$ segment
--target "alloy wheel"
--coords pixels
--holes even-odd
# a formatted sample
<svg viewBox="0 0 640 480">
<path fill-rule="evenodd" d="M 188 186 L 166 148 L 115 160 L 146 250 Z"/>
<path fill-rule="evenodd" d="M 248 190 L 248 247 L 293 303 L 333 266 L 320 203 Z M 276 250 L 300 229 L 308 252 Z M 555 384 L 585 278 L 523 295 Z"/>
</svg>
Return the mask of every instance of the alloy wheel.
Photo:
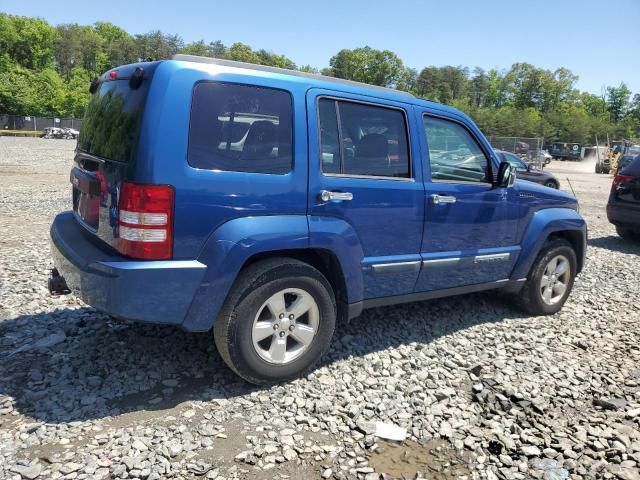
<svg viewBox="0 0 640 480">
<path fill-rule="evenodd" d="M 553 305 L 561 301 L 566 291 L 570 281 L 571 271 L 569 260 L 563 255 L 557 255 L 550 260 L 546 266 L 540 281 L 540 292 L 543 302 L 548 305 Z"/>
<path fill-rule="evenodd" d="M 252 340 L 255 351 L 265 361 L 276 364 L 286 364 L 291 362 L 307 351 L 313 341 L 318 329 L 320 315 L 318 306 L 312 295 L 302 289 L 288 288 L 276 293 L 266 300 L 259 310 L 254 320 L 252 330 Z"/>
</svg>

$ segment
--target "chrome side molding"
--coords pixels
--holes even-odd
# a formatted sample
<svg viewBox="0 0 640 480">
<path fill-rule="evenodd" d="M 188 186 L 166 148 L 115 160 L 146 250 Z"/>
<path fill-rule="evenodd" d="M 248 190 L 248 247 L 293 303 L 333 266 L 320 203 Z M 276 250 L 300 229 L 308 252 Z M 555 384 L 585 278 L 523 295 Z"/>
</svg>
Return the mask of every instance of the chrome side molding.
<svg viewBox="0 0 640 480">
<path fill-rule="evenodd" d="M 372 264 L 371 267 L 374 272 L 379 273 L 395 273 L 409 271 L 417 271 L 420 267 L 421 263 L 418 259 L 417 261 L 400 262 L 390 263 Z"/>
<path fill-rule="evenodd" d="M 509 251 L 504 253 L 490 254 L 483 255 L 479 255 L 474 257 L 474 263 L 497 262 L 508 261 L 510 257 Z"/>
<path fill-rule="evenodd" d="M 433 267 L 442 266 L 449 266 L 457 263 L 461 261 L 461 257 L 447 257 L 449 258 L 444 258 L 424 260 L 422 261 L 423 266 L 429 266 Z"/>
</svg>

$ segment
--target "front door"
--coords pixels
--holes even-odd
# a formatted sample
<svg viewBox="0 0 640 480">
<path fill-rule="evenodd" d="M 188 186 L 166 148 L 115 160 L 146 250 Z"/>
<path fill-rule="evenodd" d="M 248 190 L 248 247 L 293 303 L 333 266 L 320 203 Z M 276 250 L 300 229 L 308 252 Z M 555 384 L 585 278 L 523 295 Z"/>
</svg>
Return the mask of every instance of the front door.
<svg viewBox="0 0 640 480">
<path fill-rule="evenodd" d="M 413 292 L 421 264 L 420 247 L 422 242 L 424 211 L 424 187 L 421 169 L 412 160 L 419 152 L 417 141 L 410 141 L 408 121 L 413 109 L 406 104 L 323 90 L 313 89 L 308 94 L 307 101 L 309 132 L 309 194 L 310 234 L 314 235 L 313 220 L 340 219 L 345 229 L 354 230 L 364 255 L 359 259 L 363 275 L 363 299 L 406 294 Z"/>
<path fill-rule="evenodd" d="M 517 245 L 517 194 L 510 188 L 494 188 L 492 184 L 492 173 L 497 167 L 497 163 L 492 163 L 492 153 L 487 145 L 479 141 L 477 134 L 462 122 L 454 118 L 432 115 L 425 111 L 421 115 L 425 146 L 425 226 L 422 246 L 423 266 L 415 291 L 441 290 L 508 279 L 520 249 Z"/>
</svg>

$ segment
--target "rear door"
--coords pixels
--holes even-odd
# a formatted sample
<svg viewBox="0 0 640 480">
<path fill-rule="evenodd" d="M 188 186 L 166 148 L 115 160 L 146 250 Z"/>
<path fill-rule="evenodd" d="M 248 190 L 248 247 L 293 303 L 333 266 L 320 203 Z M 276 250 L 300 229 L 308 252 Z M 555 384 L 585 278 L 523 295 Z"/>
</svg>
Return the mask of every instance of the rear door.
<svg viewBox="0 0 640 480">
<path fill-rule="evenodd" d="M 415 161 L 418 155 L 417 142 L 410 138 L 409 119 L 412 112 L 411 105 L 369 97 L 319 89 L 311 89 L 307 96 L 309 132 L 309 212 L 311 216 L 336 218 L 344 221 L 356 232 L 364 253 L 361 263 L 364 281 L 364 299 L 412 293 L 421 266 L 420 247 L 422 239 L 424 212 L 424 189 L 420 167 Z"/>
<path fill-rule="evenodd" d="M 516 245 L 517 219 L 517 195 L 514 188 L 493 188 L 492 183 L 492 172 L 495 168 L 488 145 L 482 143 L 474 132 L 459 120 L 426 110 L 419 112 L 425 146 L 425 226 L 422 246 L 423 266 L 416 290 L 424 291 L 445 289 L 508 279 L 520 248 Z"/>
</svg>

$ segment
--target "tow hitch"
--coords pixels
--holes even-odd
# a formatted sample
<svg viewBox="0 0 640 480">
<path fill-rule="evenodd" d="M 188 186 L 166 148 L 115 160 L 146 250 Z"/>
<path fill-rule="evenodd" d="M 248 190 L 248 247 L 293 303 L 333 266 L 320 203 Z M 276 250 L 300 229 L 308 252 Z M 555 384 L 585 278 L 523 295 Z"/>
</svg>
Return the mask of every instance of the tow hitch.
<svg viewBox="0 0 640 480">
<path fill-rule="evenodd" d="M 51 295 L 62 295 L 69 294 L 70 290 L 67 285 L 65 279 L 61 276 L 56 268 L 53 268 L 50 275 L 48 279 L 48 289 Z"/>
</svg>

